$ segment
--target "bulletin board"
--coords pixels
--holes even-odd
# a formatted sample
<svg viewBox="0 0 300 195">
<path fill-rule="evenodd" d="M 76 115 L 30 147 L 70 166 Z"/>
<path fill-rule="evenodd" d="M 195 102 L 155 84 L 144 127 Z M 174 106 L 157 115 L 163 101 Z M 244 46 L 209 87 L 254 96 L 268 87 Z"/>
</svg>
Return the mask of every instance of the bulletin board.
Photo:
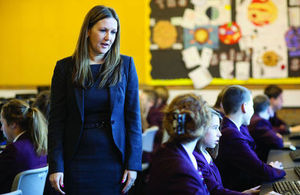
<svg viewBox="0 0 300 195">
<path fill-rule="evenodd" d="M 197 89 L 210 84 L 222 85 L 227 84 L 300 84 L 300 0 L 150 0 L 150 48 L 151 58 L 150 62 L 151 68 L 150 73 L 151 77 L 150 84 L 157 85 L 189 85 L 193 84 Z"/>
</svg>

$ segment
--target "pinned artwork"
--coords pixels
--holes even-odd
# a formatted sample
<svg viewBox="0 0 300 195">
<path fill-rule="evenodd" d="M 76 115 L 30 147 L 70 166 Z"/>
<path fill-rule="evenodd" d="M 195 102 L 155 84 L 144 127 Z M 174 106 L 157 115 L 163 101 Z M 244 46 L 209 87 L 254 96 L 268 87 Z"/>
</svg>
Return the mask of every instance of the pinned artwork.
<svg viewBox="0 0 300 195">
<path fill-rule="evenodd" d="M 195 4 L 195 12 L 199 15 L 199 19 L 196 21 L 198 26 L 206 25 L 208 24 L 213 25 L 217 25 L 227 23 L 231 21 L 231 7 L 230 0 L 221 0 L 223 1 L 217 0 L 210 0 L 206 2 L 204 2 L 206 3 L 201 5 L 199 4 Z"/>
<path fill-rule="evenodd" d="M 277 20 L 278 15 L 278 11 L 277 6 L 271 1 L 273 0 L 252 0 L 251 4 L 248 7 L 248 18 L 254 25 L 258 26 L 262 26 L 267 25 L 273 23 L 276 18 Z"/>
<path fill-rule="evenodd" d="M 195 46 L 199 49 L 201 49 L 205 47 L 209 48 L 216 49 L 219 47 L 218 32 L 218 27 L 216 26 L 199 26 L 192 30 L 188 29 L 184 29 L 184 48 L 189 48 L 187 47 Z"/>
<path fill-rule="evenodd" d="M 169 21 L 165 20 L 159 20 L 155 25 L 153 29 L 153 42 L 158 45 L 159 48 L 162 49 L 167 49 L 171 47 L 172 47 L 173 44 L 176 43 L 177 36 L 177 32 L 176 29 Z"/>
<path fill-rule="evenodd" d="M 241 36 L 241 31 L 239 26 L 234 22 L 232 22 L 219 26 L 219 37 L 220 41 L 221 41 L 225 44 L 230 45 L 238 43 L 242 35 Z"/>
<path fill-rule="evenodd" d="M 287 54 L 286 48 L 283 48 L 278 45 L 277 46 L 273 45 L 274 46 L 263 46 L 254 50 L 253 59 L 254 57 L 253 68 L 253 77 L 256 78 L 280 78 L 287 77 L 288 70 L 287 65 L 287 57 L 286 52 Z"/>
<path fill-rule="evenodd" d="M 290 29 L 286 32 L 285 37 L 286 43 L 288 48 L 289 54 L 292 57 L 296 57 L 296 56 L 300 57 L 300 27 L 290 27 Z"/>
</svg>

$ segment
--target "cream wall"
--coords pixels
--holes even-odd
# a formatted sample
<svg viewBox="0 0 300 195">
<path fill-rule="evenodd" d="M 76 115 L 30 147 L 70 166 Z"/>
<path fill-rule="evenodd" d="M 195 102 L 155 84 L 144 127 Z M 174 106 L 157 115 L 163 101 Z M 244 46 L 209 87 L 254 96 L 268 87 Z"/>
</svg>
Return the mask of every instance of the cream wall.
<svg viewBox="0 0 300 195">
<path fill-rule="evenodd" d="M 128 1 L 124 0 L 52 0 L 48 1 L 40 0 L 0 0 L 0 86 L 25 86 L 48 85 L 50 84 L 54 67 L 57 60 L 69 56 L 73 53 L 82 22 L 86 13 L 94 6 L 98 4 L 106 5 L 114 8 L 120 17 L 121 27 L 121 53 L 128 55 L 133 56 L 136 64 L 140 82 L 145 83 L 146 75 L 145 63 L 148 57 L 146 42 L 148 34 L 145 29 L 148 25 L 146 19 L 149 15 L 147 7 L 150 0 L 132 0 Z"/>
</svg>

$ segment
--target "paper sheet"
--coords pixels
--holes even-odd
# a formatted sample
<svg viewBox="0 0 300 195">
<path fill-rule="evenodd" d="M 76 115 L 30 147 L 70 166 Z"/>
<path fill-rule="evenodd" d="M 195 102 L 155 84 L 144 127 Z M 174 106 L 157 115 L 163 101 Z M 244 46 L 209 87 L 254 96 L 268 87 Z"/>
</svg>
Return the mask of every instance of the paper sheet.
<svg viewBox="0 0 300 195">
<path fill-rule="evenodd" d="M 212 80 L 213 79 L 211 75 L 207 69 L 203 67 L 199 67 L 188 74 L 192 81 L 195 88 L 198 89 L 202 88 L 208 85 L 209 85 Z"/>
<path fill-rule="evenodd" d="M 200 61 L 201 66 L 206 67 L 204 68 L 208 68 L 210 64 L 211 59 L 213 54 L 213 50 L 209 48 L 206 48 L 206 47 L 202 49 L 201 56 L 201 63 Z"/>
<path fill-rule="evenodd" d="M 248 62 L 242 61 L 238 61 L 240 62 L 236 62 L 236 67 L 235 74 L 236 79 L 242 80 L 246 80 L 249 79 L 250 69 L 250 63 Z"/>
<path fill-rule="evenodd" d="M 194 29 L 195 25 L 196 16 L 194 10 L 190 9 L 185 9 L 181 26 L 188 29 Z"/>
<path fill-rule="evenodd" d="M 231 79 L 233 78 L 234 62 L 229 60 L 221 60 L 220 63 L 220 74 L 222 78 L 227 79 Z"/>
<path fill-rule="evenodd" d="M 195 47 L 191 47 L 183 50 L 182 52 L 183 60 L 187 69 L 192 68 L 196 66 L 201 64 L 201 60 L 197 47 L 193 46 Z"/>
</svg>

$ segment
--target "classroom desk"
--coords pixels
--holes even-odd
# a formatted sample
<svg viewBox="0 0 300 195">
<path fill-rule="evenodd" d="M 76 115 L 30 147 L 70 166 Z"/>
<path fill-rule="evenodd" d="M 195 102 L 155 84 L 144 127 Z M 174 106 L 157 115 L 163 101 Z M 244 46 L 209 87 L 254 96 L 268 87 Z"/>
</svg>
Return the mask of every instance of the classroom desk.
<svg viewBox="0 0 300 195">
<path fill-rule="evenodd" d="M 289 154 L 292 151 L 290 150 L 271 150 L 269 153 L 267 163 L 274 162 L 274 161 L 278 161 L 282 162 L 284 168 L 292 168 L 296 166 L 300 166 L 300 162 L 294 162 L 291 158 Z"/>
<path fill-rule="evenodd" d="M 299 180 L 299 178 L 297 174 L 295 173 L 293 168 L 286 168 L 284 169 L 286 172 L 286 176 L 282 179 L 278 181 L 291 180 Z M 272 187 L 272 182 L 267 182 L 269 183 L 264 183 L 261 187 L 260 193 L 259 194 L 261 195 L 265 195 L 267 192 L 274 191 Z"/>
</svg>

